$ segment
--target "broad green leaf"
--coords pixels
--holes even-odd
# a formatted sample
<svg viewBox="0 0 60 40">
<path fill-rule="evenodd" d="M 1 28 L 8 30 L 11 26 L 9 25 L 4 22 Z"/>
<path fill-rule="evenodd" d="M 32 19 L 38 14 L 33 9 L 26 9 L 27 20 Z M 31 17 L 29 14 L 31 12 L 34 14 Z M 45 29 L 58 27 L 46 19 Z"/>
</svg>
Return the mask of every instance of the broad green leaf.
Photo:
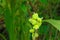
<svg viewBox="0 0 60 40">
<path fill-rule="evenodd" d="M 51 24 L 60 31 L 60 20 L 57 20 L 52 19 L 48 20 L 45 20 L 45 22 L 47 22 Z"/>
</svg>

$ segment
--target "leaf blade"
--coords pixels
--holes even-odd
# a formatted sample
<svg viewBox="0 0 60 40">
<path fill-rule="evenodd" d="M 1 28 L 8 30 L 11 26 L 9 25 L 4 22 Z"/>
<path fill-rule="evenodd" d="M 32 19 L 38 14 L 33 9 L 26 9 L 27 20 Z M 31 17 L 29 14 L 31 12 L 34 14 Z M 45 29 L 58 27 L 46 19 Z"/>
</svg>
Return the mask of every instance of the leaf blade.
<svg viewBox="0 0 60 40">
<path fill-rule="evenodd" d="M 60 31 L 60 20 L 48 19 L 50 20 L 45 20 L 45 22 L 47 22 L 51 24 Z"/>
</svg>

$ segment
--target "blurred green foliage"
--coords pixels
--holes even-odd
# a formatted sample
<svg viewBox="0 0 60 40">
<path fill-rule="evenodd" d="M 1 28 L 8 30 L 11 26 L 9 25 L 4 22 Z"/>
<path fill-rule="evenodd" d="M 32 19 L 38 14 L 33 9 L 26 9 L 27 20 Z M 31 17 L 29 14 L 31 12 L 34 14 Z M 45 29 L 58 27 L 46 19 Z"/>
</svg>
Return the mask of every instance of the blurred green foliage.
<svg viewBox="0 0 60 40">
<path fill-rule="evenodd" d="M 6 27 L 7 30 L 10 38 L 10 40 L 31 40 L 31 34 L 29 33 L 29 29 L 30 29 L 32 25 L 30 24 L 28 20 L 31 16 L 33 13 L 34 12 L 36 12 L 40 15 L 38 16 L 45 18 L 43 20 L 47 19 L 45 20 L 50 19 L 60 20 L 60 14 L 59 9 L 60 11 L 59 7 L 60 9 L 60 0 L 0 0 L 0 19 L 4 17 L 4 19 Z M 60 35 L 59 37 L 60 33 L 59 31 L 57 31 L 60 30 L 60 29 L 57 30 L 56 28 L 50 24 L 49 24 L 45 22 L 46 23 L 43 23 L 39 30 L 39 33 L 40 35 L 38 39 L 39 40 L 39 39 L 44 40 L 60 40 Z M 56 26 L 58 25 L 59 26 L 58 24 L 60 21 L 58 23 L 56 22 L 57 23 Z M 55 25 L 54 22 L 53 23 L 52 21 L 53 25 Z M 50 22 L 50 21 L 49 20 L 49 22 Z"/>
</svg>

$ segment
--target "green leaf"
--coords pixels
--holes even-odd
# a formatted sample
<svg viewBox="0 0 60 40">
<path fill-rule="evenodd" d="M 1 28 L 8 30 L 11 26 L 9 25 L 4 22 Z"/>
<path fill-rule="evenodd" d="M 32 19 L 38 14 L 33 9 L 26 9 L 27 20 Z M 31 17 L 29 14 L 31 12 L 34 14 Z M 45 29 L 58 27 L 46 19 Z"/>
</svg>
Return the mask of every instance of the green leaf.
<svg viewBox="0 0 60 40">
<path fill-rule="evenodd" d="M 45 22 L 47 22 L 51 24 L 60 31 L 60 20 L 57 20 L 52 19 L 48 20 L 45 20 Z"/>
<path fill-rule="evenodd" d="M 46 0 L 40 0 L 40 2 L 44 4 L 48 4 L 48 1 Z"/>
<path fill-rule="evenodd" d="M 20 5 L 22 6 L 20 6 L 23 12 L 27 13 L 27 9 L 26 5 L 22 4 Z"/>
</svg>

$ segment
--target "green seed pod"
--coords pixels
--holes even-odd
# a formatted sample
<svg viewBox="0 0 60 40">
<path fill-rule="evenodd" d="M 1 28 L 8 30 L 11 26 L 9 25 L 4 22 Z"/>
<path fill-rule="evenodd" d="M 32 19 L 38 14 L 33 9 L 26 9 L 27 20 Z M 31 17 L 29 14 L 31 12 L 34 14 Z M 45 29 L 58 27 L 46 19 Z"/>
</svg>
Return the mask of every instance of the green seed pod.
<svg viewBox="0 0 60 40">
<path fill-rule="evenodd" d="M 37 21 L 31 18 L 29 20 L 32 25 L 34 25 L 38 22 Z"/>
<path fill-rule="evenodd" d="M 34 29 L 30 29 L 29 31 L 30 33 L 34 33 Z"/>
<path fill-rule="evenodd" d="M 40 27 L 42 23 L 41 23 L 36 24 Z"/>
<path fill-rule="evenodd" d="M 36 20 L 38 18 L 38 14 L 36 13 L 35 12 L 32 16 L 32 18 Z"/>
<path fill-rule="evenodd" d="M 42 23 L 42 18 L 37 18 L 37 21 L 40 23 Z"/>
<path fill-rule="evenodd" d="M 39 36 L 38 33 L 35 33 L 35 37 L 38 37 Z"/>
<path fill-rule="evenodd" d="M 32 37 L 35 37 L 35 33 L 32 33 Z"/>
<path fill-rule="evenodd" d="M 39 29 L 39 25 L 35 25 L 34 24 L 33 29 L 37 29 L 35 30 Z"/>
<path fill-rule="evenodd" d="M 32 20 L 32 18 L 30 18 L 29 21 L 30 23 Z"/>
</svg>

